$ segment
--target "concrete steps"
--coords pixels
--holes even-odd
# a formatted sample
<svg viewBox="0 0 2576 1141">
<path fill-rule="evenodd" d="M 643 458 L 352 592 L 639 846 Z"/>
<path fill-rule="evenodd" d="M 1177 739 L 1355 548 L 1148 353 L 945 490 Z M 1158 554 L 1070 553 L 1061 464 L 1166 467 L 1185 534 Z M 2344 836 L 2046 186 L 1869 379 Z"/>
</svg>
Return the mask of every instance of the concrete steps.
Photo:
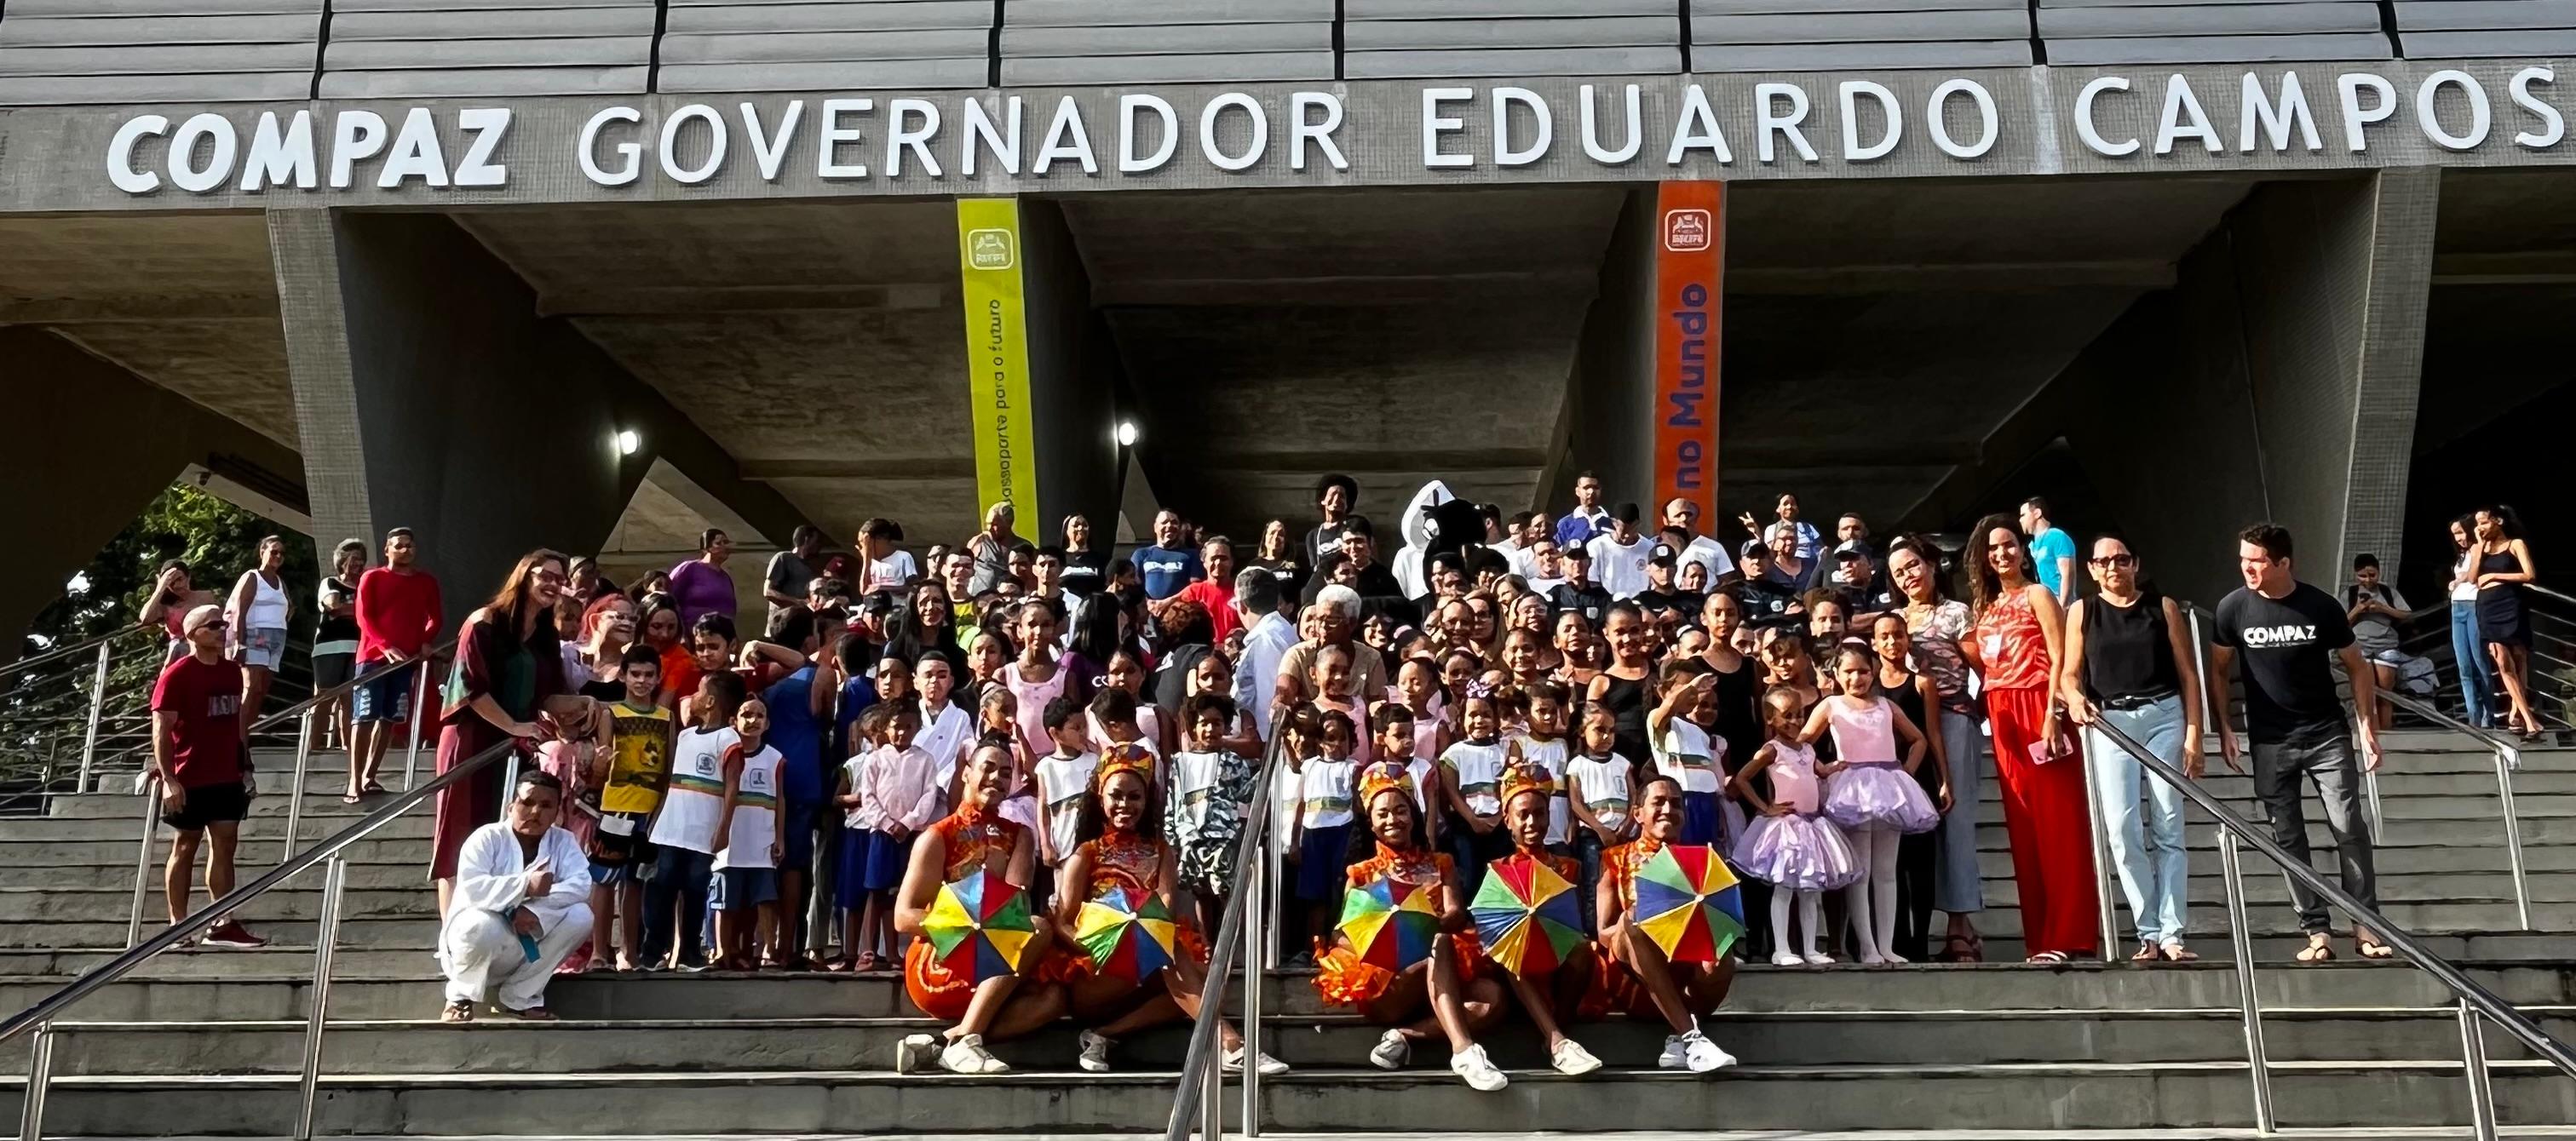
<svg viewBox="0 0 2576 1141">
<path fill-rule="evenodd" d="M 1431 1061 L 1408 1071 L 1304 1070 L 1265 1083 L 1267 1122 L 1292 1131 L 1371 1129 L 1436 1114 L 1443 1134 L 1515 1134 L 1719 1119 L 1738 1129 L 1867 1129 L 1934 1120 L 1951 1129 L 2135 1129 L 2238 1125 L 2249 1118 L 2251 1094 L 2242 1062 L 2050 1063 L 2001 1066 L 1742 1066 L 1711 1077 L 1621 1068 L 1578 1080 L 1522 1069 L 1503 1093 L 1473 1097 Z M 673 1132 L 934 1134 L 955 1131 L 1137 1131 L 1158 1126 L 1170 1113 L 1171 1072 L 1030 1073 L 964 1078 L 866 1071 L 748 1070 L 722 1074 L 630 1073 L 355 1075 L 323 1078 L 318 1133 L 557 1133 L 571 1123 L 644 1123 Z M 74 1077 L 57 1081 L 48 1104 L 48 1132 L 59 1135 L 131 1134 L 139 1104 L 158 1119 L 217 1136 L 279 1136 L 289 1131 L 297 1102 L 293 1076 L 261 1075 L 190 1078 Z M 2467 1096 L 2459 1064 L 2328 1062 L 2278 1065 L 2272 1079 L 2279 1118 L 2291 1125 L 2431 1126 L 2466 1120 Z M 2534 1063 L 2504 1062 L 2493 1067 L 2497 1112 L 2508 1123 L 2557 1125 L 2576 1118 L 2576 1085 Z M 0 1087 L 0 1114 L 15 1110 L 14 1081 Z"/>
</svg>

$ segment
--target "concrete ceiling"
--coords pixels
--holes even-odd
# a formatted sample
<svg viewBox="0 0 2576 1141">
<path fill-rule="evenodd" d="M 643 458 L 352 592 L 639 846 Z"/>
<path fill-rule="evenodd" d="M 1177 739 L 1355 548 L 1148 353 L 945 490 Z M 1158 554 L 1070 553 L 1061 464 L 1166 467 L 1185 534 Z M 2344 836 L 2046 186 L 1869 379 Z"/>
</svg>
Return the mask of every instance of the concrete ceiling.
<svg viewBox="0 0 2576 1141">
<path fill-rule="evenodd" d="M 169 214 L 11 216 L 0 225 L 0 323 L 46 325 L 106 359 L 287 446 L 296 446 L 296 420 L 278 320 L 275 284 L 264 219 L 259 213 L 185 212 Z"/>
<path fill-rule="evenodd" d="M 1304 519 L 1313 513 L 1312 483 L 1324 472 L 1346 472 L 1361 483 L 1363 508 L 1388 517 L 1423 481 L 1442 477 L 1462 496 L 1508 504 L 1529 505 L 1563 405 L 1572 357 L 1625 190 L 1616 186 L 1084 196 L 1063 201 L 1098 304 L 1106 310 L 1143 422 L 1153 489 L 1164 503 L 1236 535 L 1255 534 L 1266 518 Z"/>
<path fill-rule="evenodd" d="M 2143 293 L 2171 285 L 2177 261 L 2252 187 L 2245 179 L 2089 179 L 1768 183 L 1734 184 L 1729 201 L 1720 463 L 1725 512 L 1764 507 L 1780 491 L 1799 492 L 1810 515 L 1854 509 L 1879 520 L 1900 514 L 1958 464 L 1974 460 L 1987 436 Z"/>
<path fill-rule="evenodd" d="M 2445 170 L 2436 225 L 2436 254 L 2423 369 L 2425 399 L 2419 402 L 2414 447 L 2420 455 L 2487 427 L 2534 399 L 2569 382 L 2576 346 L 2567 314 L 2576 309 L 2576 173 L 2562 170 Z M 2446 398 L 2460 392 L 2475 392 L 2475 399 Z"/>
<path fill-rule="evenodd" d="M 567 318 L 727 448 L 749 477 L 765 480 L 845 542 L 867 516 L 948 520 L 971 529 L 974 492 L 963 389 L 964 363 L 952 205 L 944 201 L 619 206 L 464 212 L 457 219 L 532 284 L 543 312 Z"/>
</svg>

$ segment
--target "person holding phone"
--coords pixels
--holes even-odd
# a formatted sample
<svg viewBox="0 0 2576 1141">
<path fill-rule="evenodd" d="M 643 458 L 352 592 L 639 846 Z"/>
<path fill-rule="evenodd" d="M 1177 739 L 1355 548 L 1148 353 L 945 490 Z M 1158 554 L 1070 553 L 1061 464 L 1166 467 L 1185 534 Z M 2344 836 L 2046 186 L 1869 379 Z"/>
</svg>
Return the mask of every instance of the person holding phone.
<svg viewBox="0 0 2576 1141">
<path fill-rule="evenodd" d="M 1960 645 L 1968 664 L 1982 671 L 1989 724 L 2024 923 L 2025 951 L 2029 962 L 2054 965 L 2099 952 L 2099 918 L 2089 812 L 2081 753 L 2061 720 L 2058 661 L 2063 657 L 2064 616 L 2055 594 L 2034 579 L 2018 526 L 2000 514 L 1981 519 L 1972 531 L 1964 557 L 1971 579 L 1974 629 Z"/>
<path fill-rule="evenodd" d="M 533 768 L 521 770 L 504 820 L 475 829 L 458 853 L 454 901 L 442 924 L 440 961 L 446 977 L 442 1023 L 469 1023 L 486 995 L 492 995 L 494 1012 L 525 1020 L 552 1021 L 555 1017 L 545 1005 L 544 992 L 558 965 L 587 940 L 595 920 L 590 905 L 590 865 L 573 835 L 556 825 L 562 809 L 562 785 L 555 776 Z"/>
</svg>

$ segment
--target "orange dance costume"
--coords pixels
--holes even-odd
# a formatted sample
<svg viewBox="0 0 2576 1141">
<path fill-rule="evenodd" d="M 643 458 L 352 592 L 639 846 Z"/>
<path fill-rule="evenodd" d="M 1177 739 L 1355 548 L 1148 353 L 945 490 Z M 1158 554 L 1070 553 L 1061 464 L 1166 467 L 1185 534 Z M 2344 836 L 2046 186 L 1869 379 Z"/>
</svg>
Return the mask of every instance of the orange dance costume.
<svg viewBox="0 0 2576 1141">
<path fill-rule="evenodd" d="M 1005 872 L 1025 827 L 969 804 L 930 826 L 925 833 L 939 835 L 946 846 L 942 883 L 954 883 L 989 867 L 998 874 Z M 906 952 L 904 974 L 906 991 L 913 1004 L 929 1017 L 952 1023 L 962 1019 L 974 993 L 973 984 L 934 961 L 929 941 L 916 937 Z"/>
<path fill-rule="evenodd" d="M 1639 1018 L 1662 1018 L 1651 996 L 1634 974 L 1605 950 L 1596 948 L 1596 977 L 1578 1004 L 1577 1018 L 1593 1022 L 1619 1013 Z M 1642 835 L 1630 843 L 1606 850 L 1602 856 L 1602 876 L 1618 895 L 1622 917 L 1633 916 L 1636 901 L 1635 876 L 1639 869 L 1664 846 L 1664 842 Z"/>
<path fill-rule="evenodd" d="M 1315 988 L 1327 1004 L 1353 1007 L 1377 999 L 1392 985 L 1396 975 L 1378 966 L 1362 962 L 1347 942 L 1337 938 L 1329 948 L 1317 940 Z M 1347 866 L 1346 889 L 1362 887 L 1381 878 L 1454 892 L 1455 870 L 1451 856 L 1426 849 L 1399 850 L 1377 841 L 1373 858 Z M 1411 776 L 1388 766 L 1372 766 L 1363 774 L 1355 804 L 1363 813 L 1383 792 L 1400 791 L 1412 802 L 1414 794 Z M 1448 936 L 1461 983 L 1476 978 L 1484 960 L 1481 944 L 1473 928 Z"/>
<path fill-rule="evenodd" d="M 1162 840 L 1142 837 L 1131 830 L 1111 829 L 1100 837 L 1081 843 L 1075 854 L 1090 856 L 1090 876 L 1082 888 L 1082 900 L 1097 899 L 1110 890 L 1123 889 L 1142 895 L 1158 894 L 1161 862 L 1166 846 Z M 1087 952 L 1069 941 L 1058 941 L 1035 970 L 1034 977 L 1046 982 L 1074 982 L 1098 974 Z M 1204 965 L 1209 960 L 1209 947 L 1190 921 L 1174 917 L 1174 950 Z"/>
</svg>

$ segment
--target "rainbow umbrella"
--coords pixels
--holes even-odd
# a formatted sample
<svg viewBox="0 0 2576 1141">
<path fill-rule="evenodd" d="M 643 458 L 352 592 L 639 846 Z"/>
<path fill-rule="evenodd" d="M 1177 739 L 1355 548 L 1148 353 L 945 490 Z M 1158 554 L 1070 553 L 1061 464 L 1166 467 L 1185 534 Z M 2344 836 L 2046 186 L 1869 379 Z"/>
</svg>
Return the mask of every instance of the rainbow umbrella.
<svg viewBox="0 0 2576 1141">
<path fill-rule="evenodd" d="M 1714 850 L 1706 845 L 1668 845 L 1650 857 L 1635 875 L 1634 923 L 1675 963 L 1716 963 L 1746 930 L 1737 879 Z"/>
<path fill-rule="evenodd" d="M 1579 896 L 1570 883 L 1545 863 L 1527 855 L 1515 855 L 1491 865 L 1470 909 L 1487 956 L 1515 976 L 1526 978 L 1552 971 L 1584 943 Z"/>
<path fill-rule="evenodd" d="M 1175 925 L 1159 896 L 1112 886 L 1095 899 L 1084 903 L 1077 916 L 1075 936 L 1099 975 L 1131 981 L 1143 981 L 1174 961 Z"/>
<path fill-rule="evenodd" d="M 1440 920 L 1433 909 L 1433 888 L 1381 877 L 1347 890 L 1343 913 L 1335 927 L 1349 943 L 1360 961 L 1397 973 L 1428 959 Z"/>
<path fill-rule="evenodd" d="M 1026 892 L 989 870 L 942 887 L 923 920 L 923 937 L 931 944 L 936 963 L 972 984 L 1019 972 L 1034 931 Z"/>
</svg>

